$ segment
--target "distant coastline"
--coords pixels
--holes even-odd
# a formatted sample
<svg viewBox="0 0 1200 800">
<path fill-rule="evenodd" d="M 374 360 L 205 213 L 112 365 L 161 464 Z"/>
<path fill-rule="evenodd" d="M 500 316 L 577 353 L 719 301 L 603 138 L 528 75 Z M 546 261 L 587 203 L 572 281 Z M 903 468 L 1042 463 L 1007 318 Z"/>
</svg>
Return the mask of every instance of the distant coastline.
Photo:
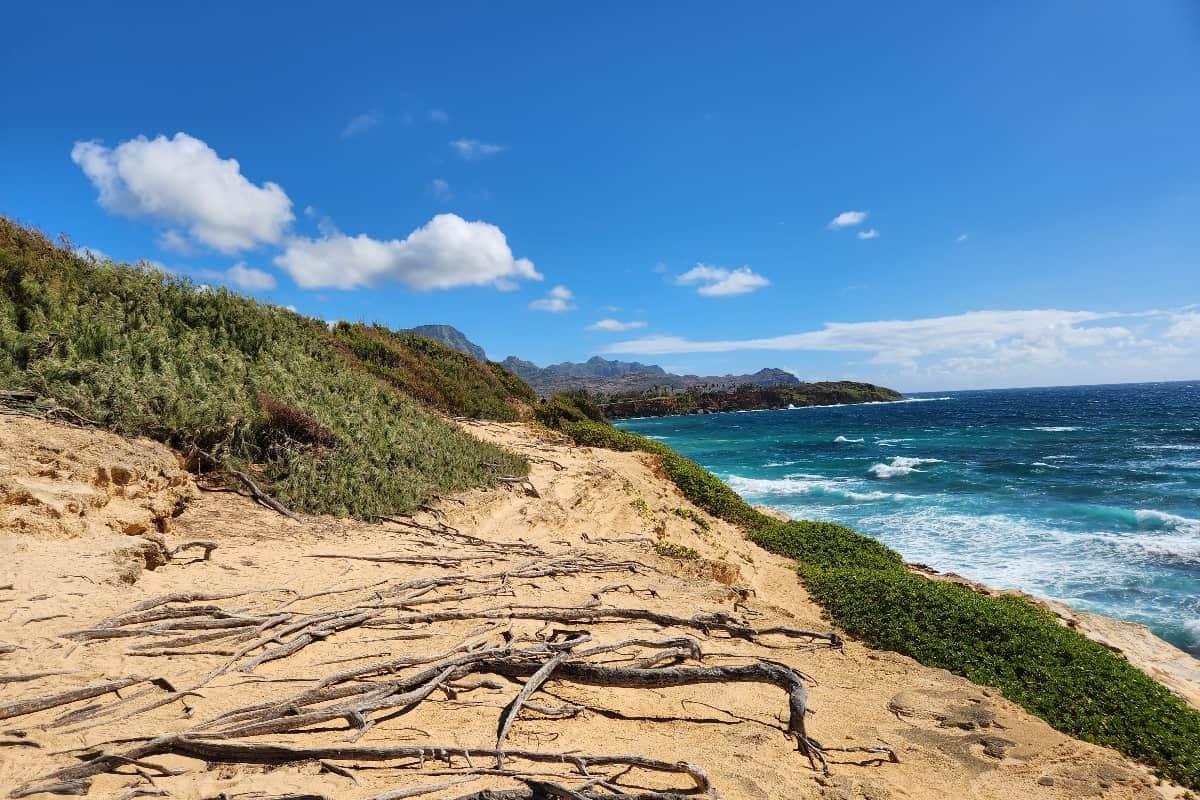
<svg viewBox="0 0 1200 800">
<path fill-rule="evenodd" d="M 797 385 L 760 387 L 744 386 L 731 389 L 695 389 L 667 394 L 592 398 L 610 420 L 765 410 L 784 410 L 795 408 L 905 401 L 904 396 L 895 390 L 867 383 L 843 381 L 837 382 L 802 383 Z"/>
</svg>

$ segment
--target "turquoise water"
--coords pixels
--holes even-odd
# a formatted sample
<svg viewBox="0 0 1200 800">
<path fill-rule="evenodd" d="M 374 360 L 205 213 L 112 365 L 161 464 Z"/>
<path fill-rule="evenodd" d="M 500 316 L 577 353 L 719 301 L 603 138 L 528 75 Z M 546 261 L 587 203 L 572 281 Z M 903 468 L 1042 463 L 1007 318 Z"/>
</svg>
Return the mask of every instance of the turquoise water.
<svg viewBox="0 0 1200 800">
<path fill-rule="evenodd" d="M 618 423 L 622 428 L 659 439 L 713 471 L 749 501 L 778 507 L 794 516 L 839 522 L 882 540 L 908 559 L 1001 587 L 1018 588 L 1084 609 L 1144 623 L 1179 647 L 1200 655 L 1200 382 L 941 393 L 890 403 L 629 420 Z"/>
</svg>

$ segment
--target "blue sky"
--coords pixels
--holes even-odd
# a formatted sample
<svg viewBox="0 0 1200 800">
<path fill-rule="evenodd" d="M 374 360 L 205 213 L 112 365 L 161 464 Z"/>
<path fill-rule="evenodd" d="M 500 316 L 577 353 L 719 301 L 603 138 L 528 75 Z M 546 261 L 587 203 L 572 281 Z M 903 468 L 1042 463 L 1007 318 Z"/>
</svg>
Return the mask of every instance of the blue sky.
<svg viewBox="0 0 1200 800">
<path fill-rule="evenodd" d="M 702 374 L 781 366 L 809 378 L 861 378 L 912 390 L 1200 377 L 1200 11 L 1195 3 L 1082 2 L 870 4 L 499 3 L 275 5 L 208 4 L 203 14 L 175 4 L 22 4 L 6 11 L 7 45 L 0 53 L 4 121 L 0 128 L 0 212 L 118 260 L 143 260 L 325 319 L 359 319 L 399 326 L 445 321 L 461 328 L 497 358 L 513 354 L 541 363 L 605 354 Z"/>
</svg>

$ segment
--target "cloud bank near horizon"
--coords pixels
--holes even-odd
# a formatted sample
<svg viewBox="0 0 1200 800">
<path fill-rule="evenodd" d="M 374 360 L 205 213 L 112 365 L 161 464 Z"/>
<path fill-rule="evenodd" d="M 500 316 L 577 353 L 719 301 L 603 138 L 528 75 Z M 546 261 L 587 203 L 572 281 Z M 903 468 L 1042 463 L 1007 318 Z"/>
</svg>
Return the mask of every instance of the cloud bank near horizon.
<svg viewBox="0 0 1200 800">
<path fill-rule="evenodd" d="M 734 353 L 760 351 L 850 354 L 860 357 L 849 364 L 850 370 L 863 379 L 888 380 L 936 389 L 975 385 L 1032 385 L 1041 383 L 1102 382 L 1129 374 L 1139 381 L 1189 377 L 1187 369 L 1200 372 L 1200 311 L 1189 308 L 1126 313 L 1050 309 L 973 311 L 954 315 L 914 319 L 824 323 L 820 328 L 772 337 L 737 339 L 693 339 L 669 334 L 618 341 L 603 348 L 603 353 L 642 356 Z"/>
</svg>

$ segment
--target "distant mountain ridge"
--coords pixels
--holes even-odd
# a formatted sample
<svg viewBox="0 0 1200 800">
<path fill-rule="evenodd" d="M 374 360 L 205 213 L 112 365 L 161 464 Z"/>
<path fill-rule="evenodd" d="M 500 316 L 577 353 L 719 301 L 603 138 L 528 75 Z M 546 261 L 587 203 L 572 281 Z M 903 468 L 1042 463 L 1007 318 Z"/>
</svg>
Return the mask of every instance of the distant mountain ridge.
<svg viewBox="0 0 1200 800">
<path fill-rule="evenodd" d="M 438 342 L 452 349 L 470 356 L 480 362 L 487 362 L 488 358 L 484 349 L 470 340 L 466 335 L 453 326 L 442 324 L 428 324 L 399 330 L 398 333 L 409 333 L 423 336 Z"/>
<path fill-rule="evenodd" d="M 667 372 L 661 366 L 605 359 L 596 355 L 584 363 L 568 362 L 539 367 L 531 362 L 511 356 L 500 363 L 530 384 L 539 395 L 545 396 L 564 391 L 586 391 L 590 393 L 611 396 L 666 390 L 676 392 L 698 387 L 725 389 L 748 385 L 758 387 L 798 386 L 801 382 L 794 375 L 781 369 L 765 368 L 751 374 L 715 376 L 679 375 Z"/>
</svg>

